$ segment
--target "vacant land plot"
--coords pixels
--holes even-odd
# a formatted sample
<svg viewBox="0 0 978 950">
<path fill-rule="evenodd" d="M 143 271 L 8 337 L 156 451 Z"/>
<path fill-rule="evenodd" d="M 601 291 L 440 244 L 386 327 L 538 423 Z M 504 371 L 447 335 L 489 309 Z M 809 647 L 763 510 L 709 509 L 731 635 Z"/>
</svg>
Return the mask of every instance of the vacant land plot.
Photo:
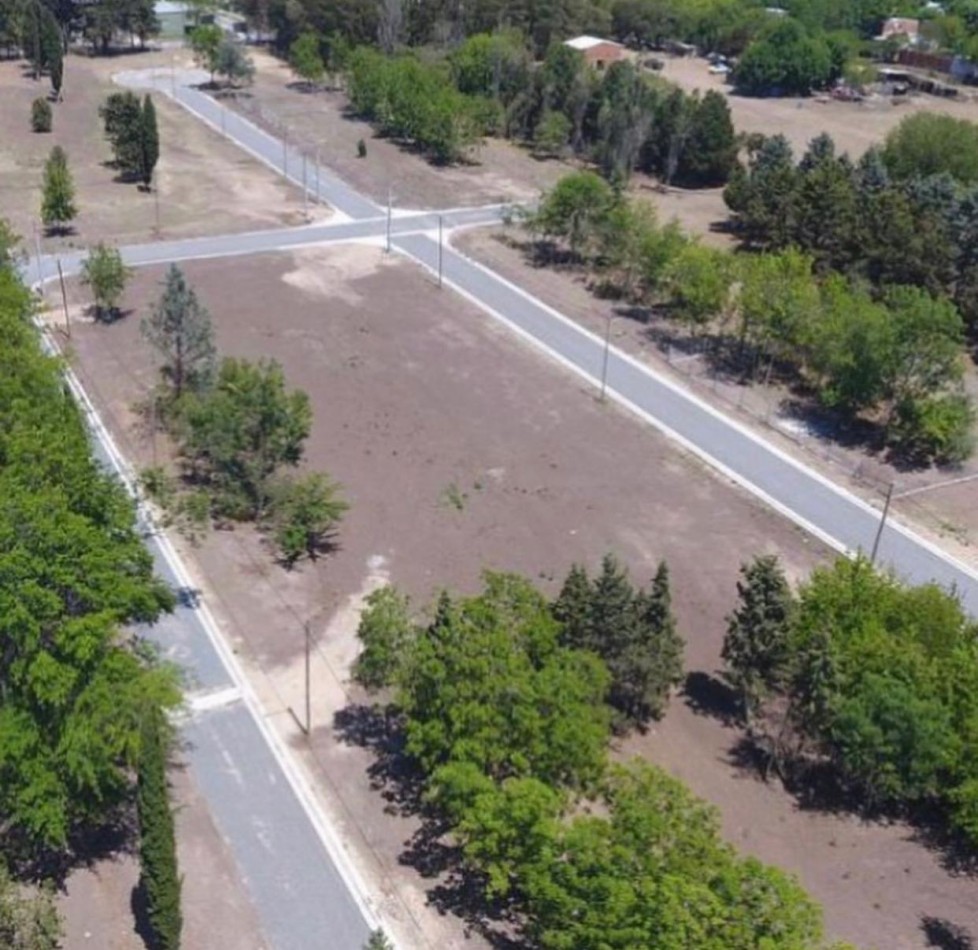
<svg viewBox="0 0 978 950">
<path fill-rule="evenodd" d="M 845 446 L 818 430 L 817 424 L 795 416 L 788 408 L 795 398 L 785 385 L 743 384 L 738 377 L 711 371 L 709 363 L 676 330 L 668 318 L 633 310 L 613 301 L 599 299 L 589 288 L 590 276 L 580 270 L 533 266 L 520 248 L 526 235 L 516 228 L 474 229 L 456 238 L 457 247 L 597 334 L 604 334 L 611 319 L 611 339 L 616 346 L 641 358 L 658 371 L 666 373 L 721 409 L 754 427 L 763 436 L 879 507 L 891 482 L 895 487 L 893 512 L 966 562 L 978 566 L 974 544 L 978 543 L 978 456 L 953 469 L 902 470 L 857 445 Z M 978 376 L 970 364 L 966 384 L 973 397 L 978 398 Z M 674 336 L 679 338 L 679 346 L 670 342 Z"/>
<path fill-rule="evenodd" d="M 907 115 L 915 111 L 939 112 L 974 121 L 978 120 L 978 105 L 970 100 L 956 101 L 925 95 L 898 97 L 871 97 L 862 102 L 821 101 L 815 98 L 760 98 L 735 95 L 722 76 L 710 75 L 708 62 L 702 58 L 682 57 L 664 57 L 665 66 L 660 75 L 688 90 L 718 90 L 728 95 L 734 123 L 738 132 L 786 135 L 799 156 L 813 138 L 824 131 L 832 136 L 840 152 L 847 152 L 855 159 L 871 146 L 879 142 Z"/>
<path fill-rule="evenodd" d="M 435 880 L 422 877 L 423 856 L 410 847 L 419 822 L 371 790 L 369 736 L 358 735 L 341 710 L 364 699 L 348 682 L 358 608 L 366 592 L 389 578 L 424 603 L 441 586 L 472 591 L 485 567 L 522 572 L 552 593 L 573 560 L 594 564 L 604 551 L 615 550 L 630 564 L 635 579 L 645 582 L 662 556 L 669 560 L 689 670 L 713 673 L 740 563 L 760 551 L 778 552 L 795 578 L 826 556 L 824 549 L 625 413 L 597 402 L 591 390 L 402 260 L 385 257 L 377 248 L 350 246 L 236 261 L 222 260 L 187 265 L 188 276 L 214 314 L 219 347 L 228 354 L 281 359 L 291 383 L 310 392 L 316 417 L 307 462 L 340 478 L 352 507 L 340 533 L 341 548 L 330 558 L 286 573 L 249 531 L 214 532 L 195 553 L 205 594 L 243 658 L 255 671 L 272 722 L 289 735 L 317 778 L 344 841 L 384 894 L 383 909 L 411 942 L 451 947 L 466 945 L 459 922 L 434 912 L 426 902 Z M 978 882 L 943 870 L 940 855 L 914 842 L 912 829 L 799 809 L 776 784 L 766 785 L 732 763 L 738 734 L 677 696 L 665 720 L 646 737 L 630 739 L 621 752 L 638 751 L 682 775 L 698 793 L 719 804 L 728 836 L 740 847 L 795 871 L 825 908 L 832 932 L 867 947 L 912 948 L 927 946 L 921 923 L 930 917 L 978 932 Z M 72 343 L 83 377 L 132 460 L 148 465 L 153 446 L 129 408 L 154 380 L 153 358 L 138 336 L 137 314 L 158 291 L 159 271 L 140 273 L 129 297 L 138 311 L 115 326 L 78 325 Z M 302 622 L 310 621 L 316 645 L 313 661 L 313 737 L 306 746 L 285 711 L 302 703 Z"/>
<path fill-rule="evenodd" d="M 43 164 L 54 144 L 65 148 L 75 183 L 78 213 L 71 236 L 43 240 L 44 252 L 66 245 L 90 245 L 101 239 L 119 244 L 149 241 L 159 234 L 171 237 L 250 230 L 300 223 L 302 212 L 301 190 L 285 184 L 282 179 L 161 95 L 155 96 L 162 152 L 157 170 L 158 196 L 138 190 L 135 184 L 115 181 L 115 170 L 106 164 L 112 153 L 103 133 L 97 109 L 109 93 L 120 89 L 111 82 L 111 73 L 122 69 L 167 66 L 178 58 L 173 54 L 149 53 L 101 60 L 72 55 L 66 60 L 65 101 L 52 105 L 54 124 L 50 135 L 30 132 L 30 103 L 49 91 L 47 80 L 34 83 L 21 62 L 0 61 L 0 215 L 9 218 L 33 254 L 33 234 L 39 223 Z M 158 197 L 159 231 L 155 227 Z"/>
</svg>

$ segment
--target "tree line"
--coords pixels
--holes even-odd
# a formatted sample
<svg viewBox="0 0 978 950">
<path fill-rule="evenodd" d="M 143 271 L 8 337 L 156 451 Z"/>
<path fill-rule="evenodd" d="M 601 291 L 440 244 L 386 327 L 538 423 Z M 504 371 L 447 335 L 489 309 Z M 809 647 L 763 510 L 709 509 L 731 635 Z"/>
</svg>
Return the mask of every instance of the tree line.
<svg viewBox="0 0 978 950">
<path fill-rule="evenodd" d="M 428 622 L 415 620 L 408 598 L 389 586 L 369 595 L 358 632 L 362 647 L 353 676 L 371 691 L 386 689 L 394 701 L 385 714 L 403 736 L 404 748 L 423 776 L 425 803 L 441 817 L 460 849 L 465 870 L 534 945 L 555 948 L 662 946 L 731 949 L 773 945 L 813 949 L 825 947 L 820 910 L 789 874 L 740 856 L 720 838 L 717 813 L 661 770 L 640 761 L 610 766 L 606 757 L 610 731 L 660 715 L 682 671 L 682 645 L 671 614 L 668 571 L 663 563 L 647 590 L 635 590 L 615 559 L 606 556 L 595 579 L 576 565 L 552 603 L 522 577 L 487 573 L 481 594 L 471 597 L 439 596 Z"/>
<path fill-rule="evenodd" d="M 176 603 L 172 591 L 153 574 L 152 560 L 138 533 L 133 505 L 120 483 L 95 460 L 81 413 L 66 391 L 60 361 L 45 354 L 33 322 L 34 300 L 17 275 L 18 241 L 7 226 L 0 227 L 0 478 L 0 614 L 4 618 L 0 668 L 0 933 L 4 946 L 29 946 L 44 950 L 59 946 L 60 926 L 47 898 L 29 905 L 10 891 L 7 874 L 27 878 L 69 865 L 80 840 L 98 829 L 125 823 L 145 775 L 147 722 L 161 723 L 156 738 L 157 757 L 167 755 L 171 734 L 165 714 L 180 701 L 179 679 L 131 625 L 152 623 Z M 169 820 L 164 776 L 153 816 L 140 808 L 137 822 L 144 841 Z M 144 875 L 169 862 L 171 885 L 165 898 L 171 907 L 180 903 L 174 854 L 157 848 L 155 859 L 145 855 Z M 162 891 L 150 893 L 151 911 Z"/>
<path fill-rule="evenodd" d="M 962 608 L 958 597 L 934 585 L 906 586 L 889 574 L 876 571 L 865 559 L 841 560 L 816 571 L 793 593 L 776 558 L 765 555 L 742 567 L 737 603 L 729 621 L 723 648 L 724 674 L 738 696 L 741 720 L 781 774 L 800 785 L 827 767 L 839 789 L 870 809 L 918 810 L 933 807 L 973 846 L 978 844 L 978 774 L 974 728 L 978 715 L 978 628 Z"/>
<path fill-rule="evenodd" d="M 747 380 L 787 379 L 813 405 L 834 411 L 842 422 L 870 424 L 893 452 L 914 463 L 959 461 L 969 454 L 973 445 L 974 408 L 963 388 L 965 325 L 954 303 L 925 286 L 911 286 L 914 271 L 894 268 L 891 280 L 875 289 L 824 267 L 833 218 L 816 213 L 830 191 L 825 182 L 811 184 L 811 205 L 796 204 L 798 221 L 806 221 L 818 243 L 798 251 L 798 236 L 766 245 L 760 253 L 734 254 L 703 246 L 672 224 L 661 226 L 649 204 L 618 194 L 593 172 L 566 175 L 523 220 L 531 236 L 531 251 L 545 262 L 562 255 L 596 273 L 596 290 L 658 311 L 707 349 L 709 358 L 733 367 Z M 783 205 L 768 213 L 760 201 L 742 204 L 752 216 L 779 228 L 791 226 Z M 782 178 L 762 178 L 771 196 L 788 194 Z M 744 191 L 741 175 L 728 186 L 728 200 Z M 867 236 L 860 253 L 873 254 L 873 239 Z M 763 149 L 783 148 L 783 140 L 770 139 Z M 912 249 L 892 245 L 892 254 L 907 255 Z M 815 140 L 812 155 L 820 154 L 822 140 Z M 795 173 L 793 164 L 779 168 Z"/>
<path fill-rule="evenodd" d="M 593 161 L 608 179 L 622 186 L 636 169 L 688 187 L 715 186 L 725 183 L 736 162 L 737 142 L 726 98 L 713 90 L 700 97 L 642 72 L 630 62 L 614 63 L 603 75 L 590 68 L 580 52 L 561 44 L 551 47 L 542 63 L 536 66 L 519 33 L 503 32 L 470 37 L 444 59 L 433 63 L 410 54 L 389 56 L 368 47 L 357 48 L 347 59 L 347 89 L 353 111 L 378 125 L 379 132 L 412 142 L 440 162 L 463 161 L 483 135 L 500 135 L 528 143 L 540 157 L 574 155 Z"/>
<path fill-rule="evenodd" d="M 0 0 L 0 47 L 19 51 L 31 62 L 36 79 L 43 72 L 49 72 L 55 93 L 60 93 L 64 54 L 76 36 L 89 43 L 93 52 L 107 54 L 111 49 L 114 38 L 120 34 L 128 35 L 131 44 L 138 40 L 141 45 L 160 32 L 160 25 L 155 13 L 153 0 L 96 0 L 89 2 L 74 0 Z"/>
</svg>

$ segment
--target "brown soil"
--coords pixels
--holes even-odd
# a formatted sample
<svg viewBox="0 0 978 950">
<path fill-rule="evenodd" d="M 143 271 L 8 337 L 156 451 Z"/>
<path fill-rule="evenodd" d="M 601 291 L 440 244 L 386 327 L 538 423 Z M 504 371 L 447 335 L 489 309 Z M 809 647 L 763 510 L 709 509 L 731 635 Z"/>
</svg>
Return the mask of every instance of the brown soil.
<svg viewBox="0 0 978 950">
<path fill-rule="evenodd" d="M 681 346 L 664 342 L 672 331 L 668 319 L 642 313 L 639 318 L 629 318 L 627 306 L 599 298 L 590 290 L 588 275 L 580 270 L 532 266 L 522 251 L 523 234 L 515 228 L 469 230 L 455 240 L 458 248 L 596 333 L 604 334 L 610 316 L 614 344 L 692 389 L 697 394 L 757 429 L 764 437 L 879 507 L 891 481 L 895 487 L 893 513 L 964 561 L 978 567 L 974 546 L 978 539 L 978 505 L 974 504 L 978 485 L 978 456 L 958 468 L 906 471 L 888 463 L 880 454 L 871 454 L 857 445 L 848 447 L 820 435 L 782 414 L 782 404 L 792 396 L 785 386 L 756 384 L 744 386 L 735 378 L 713 374 L 706 360 Z M 973 395 L 978 394 L 978 376 L 970 366 L 966 383 Z"/>
<path fill-rule="evenodd" d="M 778 552 L 795 578 L 827 555 L 823 548 L 629 415 L 597 401 L 592 391 L 460 299 L 437 288 L 407 261 L 385 258 L 378 249 L 349 247 L 187 265 L 189 278 L 214 314 L 219 344 L 227 354 L 281 359 L 290 383 L 310 392 L 316 413 L 307 462 L 340 478 L 351 505 L 335 555 L 286 573 L 248 530 L 213 532 L 195 553 L 207 598 L 256 677 L 272 722 L 295 739 L 302 761 L 317 774 L 328 810 L 360 865 L 383 894 L 384 911 L 412 945 L 466 946 L 458 920 L 433 912 L 426 900 L 433 882 L 397 860 L 418 825 L 370 788 L 371 750 L 338 734 L 335 714 L 363 698 L 347 682 L 358 607 L 364 594 L 388 577 L 424 604 L 440 586 L 472 591 L 485 567 L 522 572 L 552 593 L 573 559 L 593 565 L 605 550 L 614 550 L 628 562 L 637 581 L 646 581 L 662 556 L 669 560 L 689 670 L 713 673 L 740 563 L 760 551 Z M 738 734 L 677 697 L 664 721 L 646 737 L 629 740 L 621 754 L 638 751 L 678 773 L 720 808 L 726 832 L 739 846 L 795 872 L 824 907 L 831 932 L 867 947 L 923 947 L 922 918 L 936 917 L 978 933 L 978 886 L 972 878 L 951 876 L 908 828 L 801 809 L 775 784 L 766 785 L 730 762 Z M 154 378 L 152 357 L 138 335 L 138 312 L 114 326 L 78 325 L 72 345 L 85 382 L 133 462 L 148 464 L 152 447 L 128 409 Z M 310 619 L 316 640 L 313 671 L 314 736 L 307 752 L 284 710 L 301 699 L 301 622 Z M 142 271 L 129 296 L 143 307 L 156 293 L 160 272 Z"/>
<path fill-rule="evenodd" d="M 257 918 L 227 846 L 214 826 L 206 803 L 198 793 L 188 773 L 175 767 L 170 774 L 177 829 L 178 859 L 182 881 L 183 945 L 194 950 L 223 950 L 228 947 L 243 950 L 267 950 Z M 139 862 L 135 853 L 120 851 L 87 867 L 80 868 L 69 876 L 64 893 L 59 896 L 59 908 L 65 920 L 65 948 L 91 947 L 100 950 L 143 950 L 146 945 L 136 930 L 132 901 L 139 875 Z"/>
<path fill-rule="evenodd" d="M 116 244 L 147 242 L 159 236 L 169 238 L 260 229 L 300 223 L 302 216 L 301 191 L 288 185 L 263 166 L 162 95 L 154 96 L 160 133 L 161 155 L 157 169 L 160 229 L 156 231 L 156 197 L 132 183 L 116 182 L 114 169 L 105 165 L 112 155 L 104 136 L 97 109 L 111 91 L 119 91 L 109 78 L 114 71 L 171 65 L 171 54 L 149 53 L 98 60 L 72 54 L 66 62 L 65 101 L 53 104 L 54 121 L 52 134 L 32 134 L 29 124 L 31 100 L 49 92 L 47 79 L 34 83 L 20 62 L 0 61 L 0 126 L 5 133 L 0 140 L 0 212 L 25 239 L 25 250 L 35 254 L 33 235 L 38 228 L 43 164 L 54 144 L 65 148 L 75 184 L 78 213 L 72 235 L 42 239 L 43 253 L 65 246 L 86 246 L 103 239 Z"/>
<path fill-rule="evenodd" d="M 812 139 L 824 131 L 830 134 L 840 152 L 848 152 L 855 160 L 869 147 L 880 142 L 908 114 L 921 110 L 944 113 L 978 122 L 978 105 L 966 91 L 959 102 L 923 94 L 893 98 L 874 96 L 860 102 L 822 101 L 822 97 L 796 98 L 759 98 L 736 95 L 722 77 L 710 74 L 708 61 L 700 58 L 664 57 L 662 76 L 688 90 L 716 90 L 728 95 L 735 128 L 742 133 L 785 134 L 799 157 Z"/>
</svg>

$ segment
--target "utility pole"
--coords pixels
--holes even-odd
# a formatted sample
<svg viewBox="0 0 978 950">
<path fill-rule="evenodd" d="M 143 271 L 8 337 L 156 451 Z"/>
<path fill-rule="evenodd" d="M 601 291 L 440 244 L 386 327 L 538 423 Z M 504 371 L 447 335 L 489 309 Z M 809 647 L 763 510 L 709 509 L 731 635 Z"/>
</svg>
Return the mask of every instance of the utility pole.
<svg viewBox="0 0 978 950">
<path fill-rule="evenodd" d="M 386 228 L 386 253 L 391 253 L 391 230 L 392 208 L 392 187 L 389 183 L 388 192 Z"/>
<path fill-rule="evenodd" d="M 158 237 L 160 234 L 160 218 L 159 195 L 159 186 L 157 181 L 154 185 L 153 189 L 154 197 L 155 225 L 155 230 Z"/>
<path fill-rule="evenodd" d="M 303 194 L 303 214 L 305 219 L 308 220 L 308 196 L 307 173 L 307 161 L 305 151 L 302 152 L 302 172 Z"/>
<path fill-rule="evenodd" d="M 441 290 L 443 286 L 443 218 L 440 213 L 438 216 L 438 286 Z"/>
<path fill-rule="evenodd" d="M 64 279 L 62 265 L 59 257 L 57 260 L 57 267 L 60 285 L 64 313 L 66 324 L 66 335 L 70 340 L 71 336 L 70 314 L 68 306 L 65 281 Z"/>
<path fill-rule="evenodd" d="M 317 146 L 315 154 L 315 186 L 316 204 L 322 204 L 322 200 L 320 180 L 320 152 Z"/>
<path fill-rule="evenodd" d="M 287 180 L 288 178 L 288 147 L 287 142 L 288 130 L 286 126 L 283 126 L 283 136 L 282 140 L 283 152 L 283 173 Z"/>
<path fill-rule="evenodd" d="M 300 720 L 293 707 L 289 706 L 288 711 L 304 736 L 308 739 L 311 732 L 311 703 L 310 680 L 311 640 L 310 624 L 307 622 L 303 624 L 304 630 L 304 684 L 305 688 L 304 703 L 304 719 Z"/>
<path fill-rule="evenodd" d="M 43 276 L 41 268 L 41 246 L 37 223 L 32 221 L 32 226 L 34 239 L 36 259 L 38 289 L 43 298 Z"/>
<path fill-rule="evenodd" d="M 894 483 L 891 482 L 888 488 L 884 506 L 872 548 L 870 560 L 871 565 L 875 565 L 875 563 L 881 539 L 888 515 L 894 490 Z"/>
<path fill-rule="evenodd" d="M 602 368 L 600 392 L 600 401 L 604 402 L 606 398 L 607 376 L 609 362 L 610 346 L 610 338 L 613 315 L 609 313 L 607 319 Z"/>
</svg>

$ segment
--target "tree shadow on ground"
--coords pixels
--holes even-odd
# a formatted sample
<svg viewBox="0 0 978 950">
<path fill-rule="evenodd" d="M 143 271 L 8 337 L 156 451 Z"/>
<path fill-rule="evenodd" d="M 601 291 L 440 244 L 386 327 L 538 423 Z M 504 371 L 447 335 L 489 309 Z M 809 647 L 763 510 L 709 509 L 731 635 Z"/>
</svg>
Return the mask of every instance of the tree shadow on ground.
<svg viewBox="0 0 978 950">
<path fill-rule="evenodd" d="M 687 705 L 695 714 L 716 719 L 725 726 L 735 726 L 738 721 L 738 703 L 734 691 L 720 679 L 703 671 L 692 671 L 687 674 L 682 690 Z"/>
<path fill-rule="evenodd" d="M 354 703 L 338 711 L 334 717 L 334 728 L 339 741 L 372 751 L 375 759 L 367 771 L 371 786 L 386 801 L 385 812 L 420 820 L 420 826 L 406 842 L 398 858 L 399 863 L 414 870 L 431 885 L 427 889 L 428 902 L 442 914 L 453 914 L 464 922 L 466 930 L 477 933 L 498 950 L 514 950 L 527 944 L 517 939 L 519 924 L 509 902 L 487 900 L 483 879 L 464 867 L 461 850 L 450 837 L 450 823 L 426 801 L 424 775 L 406 753 L 402 718 L 392 706 L 358 704 Z"/>
<path fill-rule="evenodd" d="M 927 946 L 944 950 L 976 950 L 976 945 L 970 933 L 963 927 L 952 923 L 945 919 L 928 916 L 924 916 L 921 920 L 920 928 L 927 940 Z"/>
<path fill-rule="evenodd" d="M 130 896 L 130 908 L 133 920 L 133 929 L 147 950 L 158 950 L 159 945 L 150 921 L 148 902 L 143 879 L 141 875 L 138 883 L 132 888 Z"/>
</svg>

